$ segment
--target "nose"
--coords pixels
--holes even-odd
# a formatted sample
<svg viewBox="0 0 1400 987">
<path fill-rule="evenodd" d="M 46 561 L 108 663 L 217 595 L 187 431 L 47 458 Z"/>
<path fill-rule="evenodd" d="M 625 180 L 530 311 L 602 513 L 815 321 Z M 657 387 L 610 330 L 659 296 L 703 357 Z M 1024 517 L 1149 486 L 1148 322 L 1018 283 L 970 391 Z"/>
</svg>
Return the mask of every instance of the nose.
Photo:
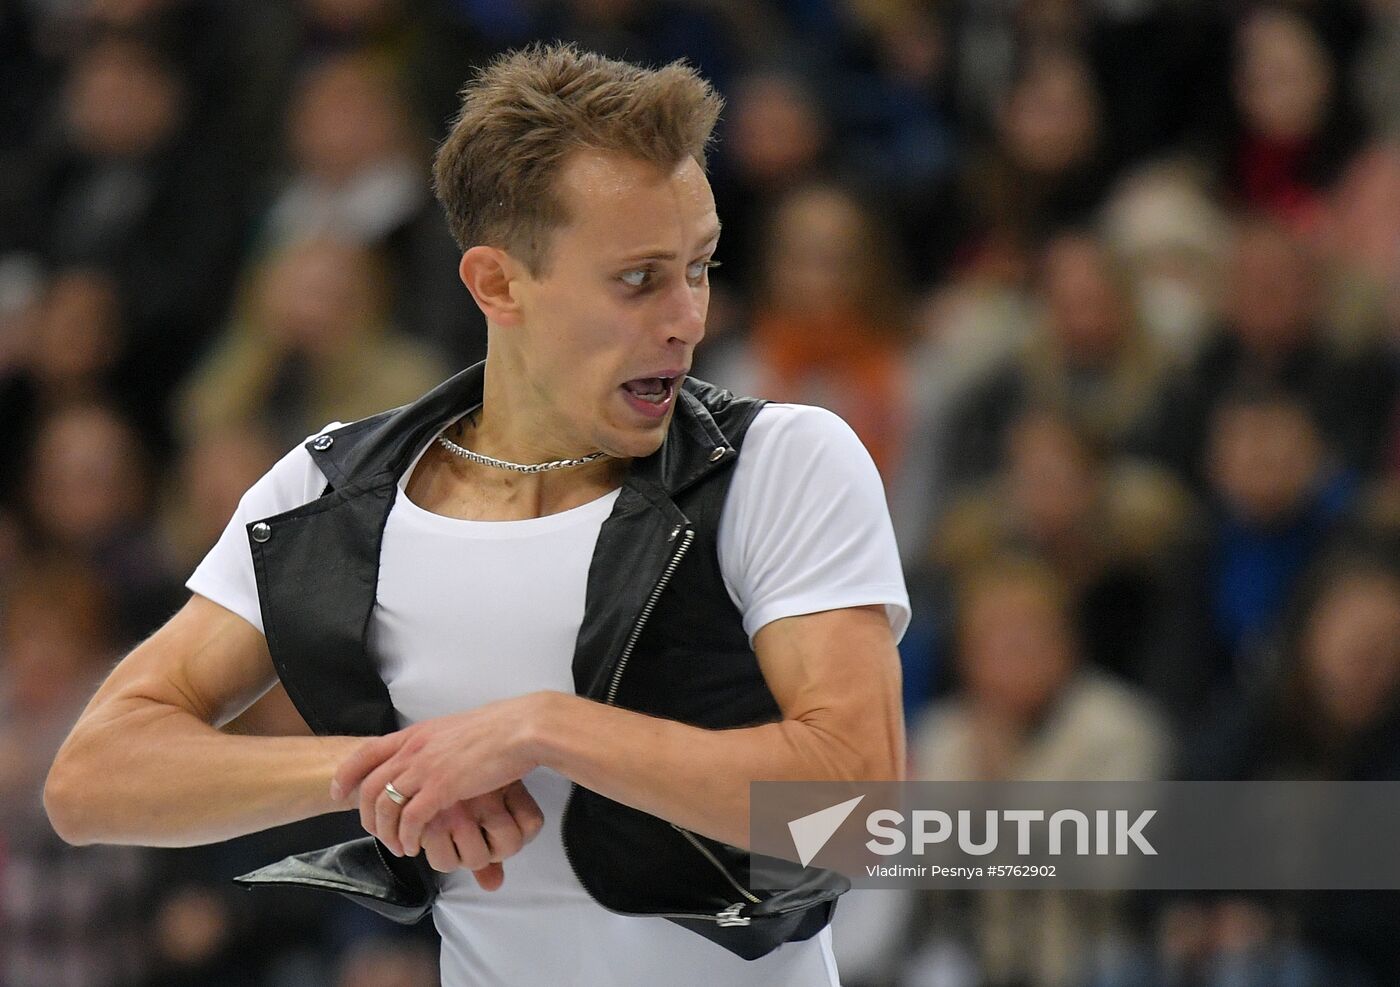
<svg viewBox="0 0 1400 987">
<path fill-rule="evenodd" d="M 668 300 L 666 327 L 668 343 L 678 342 L 694 348 L 704 337 L 709 294 L 707 289 L 698 289 L 687 283 L 682 282 L 673 289 Z"/>
</svg>

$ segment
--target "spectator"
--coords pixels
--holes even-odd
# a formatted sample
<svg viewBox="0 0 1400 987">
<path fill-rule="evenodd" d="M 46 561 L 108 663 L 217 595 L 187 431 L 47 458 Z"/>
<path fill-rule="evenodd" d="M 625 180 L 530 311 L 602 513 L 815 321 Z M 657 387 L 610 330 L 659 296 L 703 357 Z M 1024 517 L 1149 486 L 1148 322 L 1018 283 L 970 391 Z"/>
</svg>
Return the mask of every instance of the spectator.
<svg viewBox="0 0 1400 987">
<path fill-rule="evenodd" d="M 1290 623 L 1278 678 L 1249 702 L 1226 709 L 1195 738 L 1185 770 L 1187 777 L 1236 780 L 1306 779 L 1368 781 L 1400 779 L 1400 576 L 1391 562 L 1368 552 L 1336 554 L 1315 568 L 1300 597 L 1299 617 Z M 1275 895 L 1250 903 L 1264 934 L 1255 934 L 1252 954 L 1233 960 L 1263 977 L 1291 966 L 1307 971 L 1309 984 L 1381 985 L 1396 982 L 1400 967 L 1394 944 L 1400 933 L 1395 892 L 1306 892 L 1289 896 Z M 1300 946 L 1267 937 L 1267 930 L 1297 927 Z M 1207 952 L 1204 962 L 1222 967 L 1218 950 Z"/>
<path fill-rule="evenodd" d="M 53 833 L 41 804 L 42 782 L 61 741 L 117 651 L 111 609 L 98 578 L 82 565 L 56 556 L 31 557 L 6 581 L 0 637 L 0 832 L 3 836 L 3 859 L 0 863 L 0 980 L 29 987 L 137 987 L 148 967 L 149 955 L 144 903 L 150 892 L 150 851 L 131 847 L 69 847 Z"/>
<path fill-rule="evenodd" d="M 722 137 L 714 163 L 714 186 L 717 208 L 726 226 L 721 247 L 728 262 L 724 281 L 746 301 L 759 288 L 755 274 L 763 267 L 765 209 L 787 192 L 816 179 L 829 165 L 832 126 L 810 85 L 797 72 L 771 69 L 753 73 L 737 81 L 723 124 Z M 729 328 L 719 321 L 717 328 Z"/>
<path fill-rule="evenodd" d="M 457 364 L 469 364 L 485 355 L 484 324 L 456 272 L 459 255 L 425 179 L 427 148 L 389 71 L 366 53 L 346 53 L 329 58 L 304 75 L 294 93 L 286 120 L 292 170 L 273 198 L 261 226 L 262 249 L 271 253 L 301 239 L 325 236 L 361 245 L 381 253 L 387 265 L 389 299 L 398 328 L 431 344 Z"/>
<path fill-rule="evenodd" d="M 1105 244 L 1120 259 L 1130 284 L 1142 325 L 1177 364 L 1193 361 L 1204 337 L 1219 321 L 1222 287 L 1221 269 L 1230 233 L 1228 215 L 1205 190 L 1204 181 L 1186 161 L 1171 161 L 1143 167 L 1121 181 L 1106 204 L 1101 222 Z"/>
<path fill-rule="evenodd" d="M 911 438 L 906 465 L 890 495 L 896 533 L 906 565 L 918 566 L 923 562 L 935 520 L 947 506 L 949 477 L 946 467 L 949 422 L 954 410 L 966 401 L 969 390 L 1011 360 L 1026 344 L 1036 313 L 1026 285 L 1027 275 L 1010 252 L 999 258 L 984 253 L 981 264 L 965 269 L 926 294 L 915 306 L 914 334 L 906 361 L 910 369 L 912 415 Z"/>
<path fill-rule="evenodd" d="M 827 47 L 832 62 L 827 83 L 836 131 L 841 134 L 841 176 L 877 193 L 897 237 L 914 283 L 923 289 L 944 272 L 956 247 L 955 228 L 945 221 L 950 209 L 960 141 L 951 124 L 947 97 L 949 40 L 935 8 L 915 4 L 848 4 L 841 12 L 850 23 L 846 41 Z"/>
<path fill-rule="evenodd" d="M 150 513 L 150 480 L 147 457 L 133 428 L 111 408 L 100 404 L 79 404 L 55 412 L 39 424 L 28 471 L 25 501 L 32 539 L 39 548 L 73 556 L 89 566 L 114 598 L 114 635 L 118 645 L 128 645 L 145 636 L 177 609 L 184 595 L 177 582 L 165 568 L 152 533 L 156 529 Z"/>
<path fill-rule="evenodd" d="M 193 435 L 191 446 L 185 449 L 175 468 L 175 478 L 167 491 L 162 515 L 163 539 L 169 568 L 174 572 L 191 572 L 222 534 L 242 495 L 275 463 L 281 448 L 272 439 L 255 428 L 237 426 Z"/>
<path fill-rule="evenodd" d="M 236 495 L 275 453 L 329 422 L 383 410 L 484 353 L 483 329 L 431 196 L 426 162 L 466 77 L 501 48 L 552 35 L 653 63 L 683 54 L 718 82 L 730 103 L 710 164 L 724 232 L 698 375 L 761 396 L 828 404 L 855 424 L 882 468 L 917 611 L 903 647 L 909 720 L 934 696 L 947 734 L 975 708 L 971 679 L 951 683 L 947 663 L 970 660 L 951 590 L 1011 551 L 1053 577 L 1074 671 L 1045 676 L 1049 618 L 1032 628 L 1035 591 L 1002 592 L 1005 624 L 1025 631 L 1027 672 L 1007 693 L 1054 693 L 1038 717 L 1002 715 L 979 751 L 1013 777 L 1036 765 L 1072 710 L 1113 721 L 1150 695 L 1198 744 L 1203 775 L 1384 777 L 1396 739 L 1386 675 L 1396 580 L 1377 564 L 1328 566 L 1317 588 L 1302 574 L 1339 538 L 1400 544 L 1400 94 L 1400 4 L 1395 0 L 967 0 L 963 2 L 606 0 L 25 0 L 0 6 L 0 581 L 0 814 L 1 941 L 0 983 L 141 977 L 142 987 L 239 987 L 433 976 L 399 946 L 344 949 L 367 921 L 300 899 L 228 894 L 227 876 L 323 838 L 296 831 L 181 853 L 53 856 L 22 816 L 35 807 L 17 766 L 38 762 L 84 692 L 64 672 L 144 634 L 184 597 L 168 574 L 186 573 L 221 529 Z M 1094 987 L 1395 984 L 1393 903 L 1342 895 L 1200 902 L 1164 911 L 1143 965 Z M 850 935 L 891 962 L 842 965 L 846 979 L 944 986 L 1066 969 L 1065 936 L 1122 930 L 1117 913 L 1030 898 L 1009 918 L 1002 904 L 934 906 L 946 949 L 908 962 L 916 918 L 885 898 Z M 1074 705 L 1106 670 L 1127 677 L 1130 689 Z M 72 907 L 73 929 L 33 923 L 56 900 Z M 1376 486 L 1357 533 L 1354 489 Z"/>
<path fill-rule="evenodd" d="M 1106 459 L 1066 417 L 1050 409 L 1032 409 L 1015 421 L 1008 431 L 1004 467 L 992 484 L 958 499 L 946 515 L 930 545 L 935 565 L 950 574 L 954 585 L 998 557 L 1013 553 L 1032 555 L 1048 566 L 1067 602 L 1086 661 L 1096 668 L 1130 680 L 1166 704 L 1175 698 L 1159 679 L 1157 665 L 1176 661 L 1174 623 L 1181 617 L 1165 604 L 1176 595 L 1167 588 L 1180 577 L 1169 569 L 1195 518 L 1189 497 L 1170 476 L 1141 463 Z"/>
<path fill-rule="evenodd" d="M 1345 336 L 1344 341 L 1358 347 L 1380 341 L 1393 354 L 1400 342 L 1400 240 L 1394 233 L 1400 226 L 1400 147 L 1393 144 L 1376 144 L 1357 155 L 1332 191 L 1320 238 L 1332 278 L 1329 316 Z"/>
<path fill-rule="evenodd" d="M 188 438 L 240 425 L 265 428 L 283 449 L 332 421 L 353 419 L 399 405 L 428 389 L 447 375 L 435 355 L 390 327 L 384 273 L 377 257 L 362 246 L 325 239 L 300 242 L 270 257 L 253 281 L 247 307 L 184 390 L 181 400 Z"/>
<path fill-rule="evenodd" d="M 997 110 L 995 143 L 969 157 L 963 170 L 963 239 L 959 254 L 968 261 L 983 251 L 1007 249 L 1034 254 L 1054 230 L 1087 223 L 1103 200 L 1113 176 L 1102 158 L 1103 123 L 1100 97 L 1089 66 L 1078 52 L 1062 48 L 1034 48 L 1026 53 L 1003 103 Z"/>
<path fill-rule="evenodd" d="M 863 440 L 888 484 L 899 468 L 909 422 L 908 388 L 903 361 L 909 337 L 898 273 L 888 239 L 873 213 L 846 191 L 834 186 L 816 185 L 801 188 L 783 200 L 776 211 L 767 246 L 764 286 L 749 340 L 737 366 L 721 371 L 720 379 L 730 386 L 764 394 L 775 400 L 821 405 L 840 414 Z"/>
<path fill-rule="evenodd" d="M 970 389 L 960 404 L 950 412 L 948 448 L 945 464 L 950 489 L 983 481 L 997 468 L 1008 425 L 1023 409 L 1038 403 L 1063 407 L 1094 442 L 1114 451 L 1123 449 L 1154 406 L 1168 366 L 1163 352 L 1138 326 L 1125 281 L 1101 243 L 1085 233 L 1061 233 L 1044 250 L 1039 281 L 1045 316 L 1022 350 Z"/>
<path fill-rule="evenodd" d="M 960 585 L 958 611 L 959 690 L 930 709 L 910 748 L 918 778 L 943 781 L 1151 780 L 1164 775 L 1172 743 L 1168 726 L 1148 701 L 1129 686 L 1085 666 L 1068 601 L 1051 569 L 1034 563 L 999 560 Z M 930 933 L 913 965 L 946 961 L 950 953 L 976 956 L 976 978 L 953 983 L 1052 985 L 1085 983 L 1096 964 L 1095 945 L 1126 932 L 1122 903 L 1112 894 L 1054 891 L 983 890 L 963 901 L 963 918 L 949 895 L 929 894 Z M 960 946 L 939 940 L 944 929 L 968 928 L 969 940 Z"/>
<path fill-rule="evenodd" d="M 1265 5 L 1243 17 L 1237 28 L 1233 91 L 1240 124 L 1230 153 L 1229 182 L 1247 208 L 1265 212 L 1298 231 L 1315 229 L 1321 217 L 1324 190 L 1334 181 L 1358 145 L 1360 127 L 1338 89 L 1339 81 L 1333 56 L 1318 33 L 1303 15 L 1282 5 Z"/>
<path fill-rule="evenodd" d="M 1230 737 L 1227 743 L 1209 730 L 1192 748 L 1191 777 L 1284 779 L 1389 780 L 1400 778 L 1400 586 L 1400 574 L 1382 557 L 1352 550 L 1321 559 L 1299 591 L 1299 617 L 1289 622 L 1278 678 L 1247 707 L 1213 726 Z"/>
<path fill-rule="evenodd" d="M 1196 642 L 1192 674 L 1181 678 L 1180 708 L 1207 709 L 1207 700 L 1230 703 L 1236 695 L 1258 692 L 1273 672 L 1266 659 L 1303 572 L 1341 532 L 1357 493 L 1354 475 L 1339 467 L 1305 404 L 1284 392 L 1258 388 L 1234 391 L 1216 408 L 1207 453 L 1212 515 L 1206 541 L 1185 551 L 1179 564 L 1187 577 L 1179 586 L 1196 597 L 1178 604 L 1184 619 L 1195 617 L 1187 638 Z"/>
<path fill-rule="evenodd" d="M 140 395 L 153 420 L 159 421 L 170 385 L 186 370 L 221 313 L 240 237 L 245 191 L 232 157 L 225 154 L 213 120 L 195 115 L 191 84 L 151 43 L 115 34 L 102 37 L 80 52 L 70 68 L 62 94 L 63 135 L 46 156 L 45 185 L 25 201 L 39 208 L 34 249 L 58 264 L 97 265 L 111 272 L 118 282 L 128 334 L 118 380 L 126 392 Z"/>
<path fill-rule="evenodd" d="M 29 451 L 28 443 L 41 416 L 70 404 L 115 398 L 114 369 L 126 339 L 116 282 L 102 270 L 76 268 L 56 273 L 47 284 L 33 310 L 32 324 L 17 331 L 23 335 L 12 369 L 0 379 L 0 404 L 8 427 L 0 443 L 0 501 L 13 502 Z"/>
<path fill-rule="evenodd" d="M 1378 464 L 1395 394 L 1396 372 L 1375 346 L 1341 348 L 1320 322 L 1320 274 L 1317 256 L 1298 238 L 1276 222 L 1254 216 L 1239 228 L 1226 274 L 1225 324 L 1208 335 L 1196 359 L 1167 386 L 1164 397 L 1136 445 L 1200 488 L 1204 481 L 1201 470 L 1207 432 L 1221 398 L 1240 385 L 1263 385 L 1288 391 L 1301 401 L 1343 463 L 1365 473 Z"/>
</svg>

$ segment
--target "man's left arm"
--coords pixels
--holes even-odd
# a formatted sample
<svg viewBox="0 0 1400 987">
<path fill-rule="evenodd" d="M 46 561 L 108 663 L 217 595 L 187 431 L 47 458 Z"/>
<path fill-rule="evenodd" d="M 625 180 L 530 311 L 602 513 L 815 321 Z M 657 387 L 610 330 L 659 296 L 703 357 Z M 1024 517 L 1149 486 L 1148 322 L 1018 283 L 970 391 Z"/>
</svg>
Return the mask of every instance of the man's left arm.
<svg viewBox="0 0 1400 987">
<path fill-rule="evenodd" d="M 509 783 L 538 766 L 545 766 L 600 794 L 709 837 L 743 847 L 749 840 L 749 784 L 759 780 L 861 781 L 901 779 L 905 763 L 899 659 L 884 606 L 874 604 L 775 619 L 757 631 L 753 644 L 765 679 L 783 715 L 779 722 L 728 730 L 707 730 L 618 708 L 561 692 L 539 692 L 424 722 L 391 735 L 366 741 L 337 771 L 335 797 L 360 785 L 362 823 L 395 853 L 416 854 L 424 826 L 444 807 Z M 387 781 L 412 798 L 400 809 L 383 791 Z"/>
</svg>

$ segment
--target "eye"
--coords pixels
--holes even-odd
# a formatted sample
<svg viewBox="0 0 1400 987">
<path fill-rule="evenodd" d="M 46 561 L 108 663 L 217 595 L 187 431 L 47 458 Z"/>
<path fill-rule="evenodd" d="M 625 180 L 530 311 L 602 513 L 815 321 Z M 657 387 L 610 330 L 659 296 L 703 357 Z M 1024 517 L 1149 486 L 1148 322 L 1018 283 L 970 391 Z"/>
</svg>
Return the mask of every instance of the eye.
<svg viewBox="0 0 1400 987">
<path fill-rule="evenodd" d="M 692 283 L 701 283 L 709 270 L 721 266 L 720 262 L 711 260 L 706 261 L 700 261 L 690 265 L 687 271 L 687 276 Z"/>
<path fill-rule="evenodd" d="M 648 269 L 636 269 L 619 274 L 619 280 L 628 286 L 634 288 L 639 288 L 645 286 L 652 272 Z"/>
</svg>

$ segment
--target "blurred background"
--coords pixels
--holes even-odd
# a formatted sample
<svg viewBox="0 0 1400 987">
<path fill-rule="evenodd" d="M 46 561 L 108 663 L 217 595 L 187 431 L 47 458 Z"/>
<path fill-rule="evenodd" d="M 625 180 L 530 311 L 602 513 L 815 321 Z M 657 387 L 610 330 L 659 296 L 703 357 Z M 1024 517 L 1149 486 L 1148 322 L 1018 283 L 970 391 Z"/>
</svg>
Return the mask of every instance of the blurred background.
<svg viewBox="0 0 1400 987">
<path fill-rule="evenodd" d="M 356 829 L 330 818 L 194 851 L 64 847 L 47 827 L 38 795 L 51 755 L 105 668 L 183 604 L 182 582 L 219 534 L 240 495 L 285 450 L 319 427 L 402 403 L 485 353 L 484 324 L 456 275 L 457 254 L 429 191 L 427 165 L 471 69 L 505 48 L 556 37 L 646 64 L 689 58 L 729 100 L 710 170 L 725 228 L 707 338 L 694 373 L 742 392 L 830 407 L 856 428 L 883 474 L 917 615 L 901 649 L 913 776 L 943 779 L 1400 779 L 1400 2 L 1392 0 L 167 0 L 8 0 L 0 5 L 0 984 L 423 987 L 437 982 L 432 928 L 397 929 L 338 899 L 235 891 L 230 875 Z M 852 893 L 837 916 L 836 947 L 851 987 L 1400 985 L 1400 899 L 1389 893 L 1170 896 L 1029 892 Z"/>
</svg>

